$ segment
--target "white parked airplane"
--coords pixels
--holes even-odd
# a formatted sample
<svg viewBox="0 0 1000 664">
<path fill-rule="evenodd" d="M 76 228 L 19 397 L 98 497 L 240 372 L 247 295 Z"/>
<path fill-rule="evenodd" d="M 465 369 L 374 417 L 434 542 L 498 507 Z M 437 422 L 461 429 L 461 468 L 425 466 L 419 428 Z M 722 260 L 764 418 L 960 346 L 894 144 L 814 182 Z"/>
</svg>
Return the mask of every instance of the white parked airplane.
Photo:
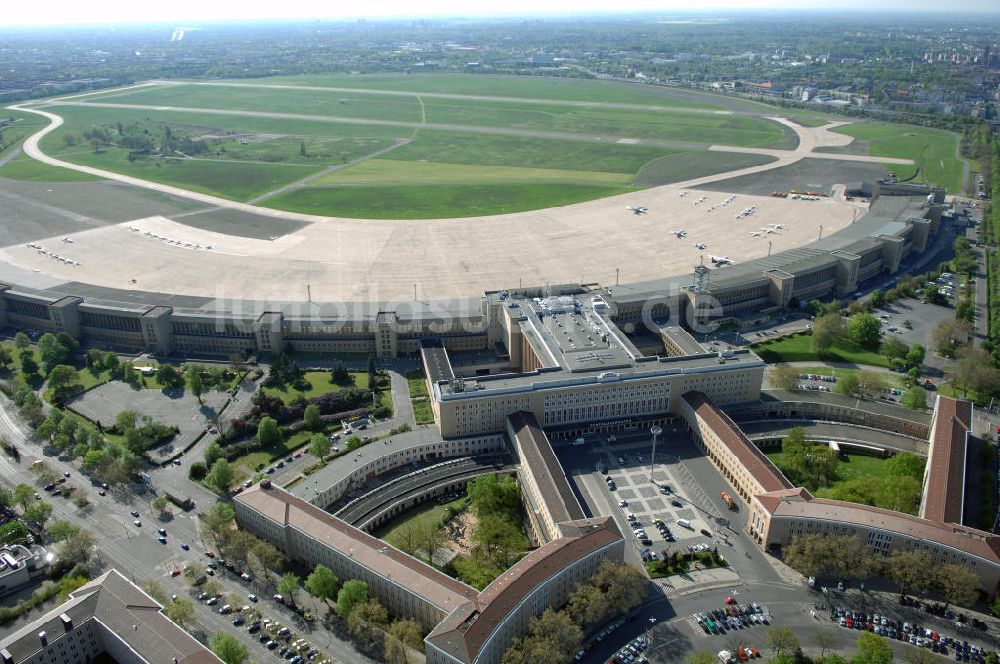
<svg viewBox="0 0 1000 664">
<path fill-rule="evenodd" d="M 633 213 L 637 215 L 646 213 L 648 209 L 646 206 L 638 205 L 640 206 L 632 206 L 630 205 L 625 208 L 634 212 Z"/>
<path fill-rule="evenodd" d="M 710 258 L 712 263 L 718 266 L 727 265 L 734 263 L 731 258 L 724 256 L 711 256 Z"/>
<path fill-rule="evenodd" d="M 62 241 L 65 243 L 72 243 L 74 242 L 71 237 L 67 236 L 62 239 Z"/>
<path fill-rule="evenodd" d="M 682 238 L 686 236 L 687 232 L 685 229 L 675 229 L 671 231 L 678 238 Z"/>
<path fill-rule="evenodd" d="M 754 231 L 756 232 L 750 232 L 750 235 L 753 237 L 758 237 L 762 234 L 758 231 Z"/>
<path fill-rule="evenodd" d="M 706 243 L 699 242 L 695 242 L 693 246 L 700 250 L 703 250 L 708 247 Z"/>
</svg>

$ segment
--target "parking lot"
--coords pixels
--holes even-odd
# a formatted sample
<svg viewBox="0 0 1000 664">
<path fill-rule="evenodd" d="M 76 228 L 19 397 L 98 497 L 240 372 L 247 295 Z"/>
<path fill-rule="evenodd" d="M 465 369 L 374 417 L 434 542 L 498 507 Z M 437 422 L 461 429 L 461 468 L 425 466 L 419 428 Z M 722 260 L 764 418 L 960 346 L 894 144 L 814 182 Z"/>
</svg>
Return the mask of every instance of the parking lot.
<svg viewBox="0 0 1000 664">
<path fill-rule="evenodd" d="M 685 434 L 668 432 L 659 442 L 654 474 L 651 482 L 648 434 L 640 432 L 636 434 L 621 434 L 612 442 L 607 435 L 594 436 L 588 455 L 562 451 L 560 459 L 591 514 L 612 516 L 633 544 L 629 549 L 629 556 L 649 559 L 651 554 L 661 557 L 665 549 L 684 552 L 729 544 L 729 530 L 722 527 L 730 516 L 717 490 L 710 495 L 701 478 L 704 469 L 697 471 L 698 479 L 692 474 L 691 464 L 700 456 Z M 662 521 L 664 528 L 658 529 L 657 520 Z"/>
<path fill-rule="evenodd" d="M 170 426 L 176 426 L 180 433 L 170 441 L 149 451 L 151 455 L 164 458 L 172 456 L 176 451 L 184 448 L 205 431 L 215 413 L 225 404 L 229 395 L 224 391 L 208 390 L 202 395 L 201 402 L 189 392 L 181 390 L 174 391 L 147 389 L 134 389 L 121 381 L 113 381 L 94 388 L 68 403 L 69 408 L 92 421 L 99 422 L 106 427 L 113 425 L 118 414 L 125 410 L 132 410 L 140 416 L 150 416 L 154 421 Z"/>
<path fill-rule="evenodd" d="M 920 344 L 926 349 L 924 365 L 940 372 L 948 361 L 935 355 L 932 334 L 935 327 L 941 323 L 954 320 L 954 311 L 955 297 L 950 297 L 947 306 L 926 303 L 914 298 L 905 298 L 873 310 L 873 314 L 879 317 L 882 323 L 882 330 L 886 338 L 895 337 L 907 345 Z"/>
</svg>

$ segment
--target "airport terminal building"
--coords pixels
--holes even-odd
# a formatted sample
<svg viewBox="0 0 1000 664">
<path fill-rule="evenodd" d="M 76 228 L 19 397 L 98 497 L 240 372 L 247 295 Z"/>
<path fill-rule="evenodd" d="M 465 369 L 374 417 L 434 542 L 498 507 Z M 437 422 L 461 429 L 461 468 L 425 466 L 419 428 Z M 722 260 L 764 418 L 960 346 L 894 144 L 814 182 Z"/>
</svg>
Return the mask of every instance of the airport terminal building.
<svg viewBox="0 0 1000 664">
<path fill-rule="evenodd" d="M 876 185 L 869 210 L 848 227 L 808 245 L 744 263 L 696 270 L 688 275 L 610 287 L 580 284 L 512 289 L 488 293 L 477 299 L 420 302 L 356 303 L 276 302 L 241 300 L 222 301 L 211 298 L 113 289 L 72 282 L 41 289 L 0 282 L 0 325 L 26 330 L 65 332 L 85 343 L 168 356 L 270 355 L 283 351 L 373 354 L 382 359 L 419 354 L 423 343 L 433 338 L 449 351 L 490 351 L 503 342 L 517 365 L 529 370 L 549 365 L 534 339 L 516 339 L 519 318 L 506 311 L 507 300 L 567 295 L 587 300 L 597 295 L 607 306 L 606 317 L 624 330 L 669 319 L 686 323 L 768 315 L 812 298 L 851 295 L 863 281 L 882 276 L 890 280 L 907 257 L 925 252 L 941 230 L 944 190 L 902 185 Z"/>
</svg>

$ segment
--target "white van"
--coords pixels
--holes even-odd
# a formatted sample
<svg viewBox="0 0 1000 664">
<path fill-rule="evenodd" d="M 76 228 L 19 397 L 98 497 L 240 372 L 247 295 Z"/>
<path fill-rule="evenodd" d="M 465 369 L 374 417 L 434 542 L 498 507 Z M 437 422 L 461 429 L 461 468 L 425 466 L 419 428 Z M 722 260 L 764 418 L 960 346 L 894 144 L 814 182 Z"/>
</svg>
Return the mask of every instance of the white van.
<svg viewBox="0 0 1000 664">
<path fill-rule="evenodd" d="M 691 524 L 689 520 L 685 519 L 678 519 L 677 522 L 678 525 L 685 528 L 691 529 Z"/>
<path fill-rule="evenodd" d="M 583 437 L 579 437 L 574 440 L 573 445 L 574 446 L 580 446 L 584 445 L 586 441 Z"/>
</svg>

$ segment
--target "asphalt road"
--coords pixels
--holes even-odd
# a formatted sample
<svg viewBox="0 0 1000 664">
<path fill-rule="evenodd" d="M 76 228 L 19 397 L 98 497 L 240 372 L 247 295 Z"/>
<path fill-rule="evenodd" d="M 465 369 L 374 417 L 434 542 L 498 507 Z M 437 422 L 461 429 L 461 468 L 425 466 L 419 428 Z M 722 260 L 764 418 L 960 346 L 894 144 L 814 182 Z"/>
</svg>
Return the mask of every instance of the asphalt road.
<svg viewBox="0 0 1000 664">
<path fill-rule="evenodd" d="M 0 394 L 0 434 L 20 449 L 21 459 L 19 463 L 5 455 L 0 455 L 0 472 L 10 484 L 25 483 L 36 487 L 53 506 L 52 520 L 65 519 L 90 531 L 97 541 L 97 556 L 107 567 L 114 567 L 139 585 L 150 579 L 158 582 L 168 593 L 187 594 L 190 588 L 183 576 L 172 578 L 169 571 L 195 561 L 205 564 L 210 560 L 203 555 L 205 548 L 199 537 L 197 513 L 174 510 L 172 518 L 161 522 L 150 505 L 157 492 L 141 486 L 112 491 L 102 498 L 73 464 L 50 456 L 43 456 L 40 446 L 33 441 L 27 428 L 13 415 L 13 406 L 7 398 Z M 57 473 L 70 472 L 71 476 L 66 484 L 87 489 L 91 505 L 81 511 L 67 498 L 45 496 L 28 466 L 39 457 Z M 275 655 L 268 656 L 252 635 L 232 626 L 230 617 L 220 616 L 209 607 L 196 603 L 195 629 L 208 635 L 227 630 L 246 643 L 255 662 L 279 661 Z M 326 629 L 314 629 L 307 639 L 323 650 L 338 664 L 372 661 L 358 653 L 350 643 L 340 640 Z M 228 592 L 245 597 L 251 590 L 234 575 L 221 570 L 216 578 Z M 186 490 L 180 495 L 193 495 L 199 510 L 205 510 L 217 498 L 193 483 L 186 482 Z M 169 473 L 176 474 L 176 465 L 150 471 L 153 487 L 161 487 L 161 480 Z M 269 610 L 296 631 L 294 613 L 273 605 Z M 161 527 L 167 530 L 167 544 L 160 544 L 156 538 L 156 529 Z M 135 526 L 130 511 L 139 510 L 141 526 Z M 265 597 L 266 587 L 257 587 L 252 590 Z M 189 544 L 190 551 L 181 550 L 181 543 Z"/>
</svg>

